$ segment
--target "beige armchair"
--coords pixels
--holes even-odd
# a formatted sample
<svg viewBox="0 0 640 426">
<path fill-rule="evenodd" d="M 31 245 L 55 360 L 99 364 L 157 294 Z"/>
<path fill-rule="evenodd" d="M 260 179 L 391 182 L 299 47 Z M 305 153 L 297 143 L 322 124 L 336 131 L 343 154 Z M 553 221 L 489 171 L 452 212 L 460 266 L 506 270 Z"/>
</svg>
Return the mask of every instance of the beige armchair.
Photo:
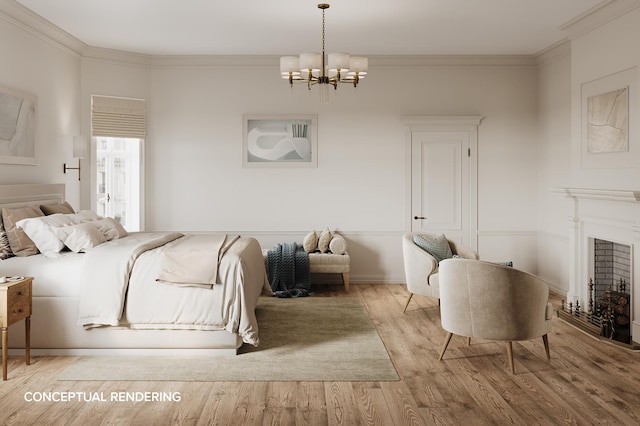
<svg viewBox="0 0 640 426">
<path fill-rule="evenodd" d="M 548 301 L 549 295 L 548 285 L 538 277 L 516 269 L 478 260 L 448 259 L 440 263 L 440 298 L 441 326 L 447 333 L 439 358 L 441 361 L 453 334 L 482 339 L 505 341 L 511 373 L 514 373 L 512 341 L 519 341 L 542 337 L 548 362 L 550 355 L 547 335 L 551 328 L 553 309 Z"/>
<path fill-rule="evenodd" d="M 404 267 L 406 283 L 409 294 L 404 307 L 403 312 L 405 312 L 412 298 L 413 294 L 417 294 L 435 298 L 439 298 L 439 286 L 438 261 L 429 253 L 415 244 L 413 240 L 413 233 L 403 235 L 402 242 Z M 470 259 L 478 259 L 478 255 L 475 251 L 456 242 L 448 239 L 453 254 Z M 425 235 L 435 235 L 433 234 L 422 234 Z"/>
</svg>

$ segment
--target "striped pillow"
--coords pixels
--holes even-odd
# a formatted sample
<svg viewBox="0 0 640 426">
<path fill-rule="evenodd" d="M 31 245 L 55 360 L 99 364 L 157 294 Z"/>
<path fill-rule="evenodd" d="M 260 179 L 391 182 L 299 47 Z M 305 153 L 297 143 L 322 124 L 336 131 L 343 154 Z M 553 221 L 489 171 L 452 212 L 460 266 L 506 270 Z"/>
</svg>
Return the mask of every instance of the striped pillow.
<svg viewBox="0 0 640 426">
<path fill-rule="evenodd" d="M 13 256 L 7 235 L 0 216 L 0 260 L 3 260 Z"/>
</svg>

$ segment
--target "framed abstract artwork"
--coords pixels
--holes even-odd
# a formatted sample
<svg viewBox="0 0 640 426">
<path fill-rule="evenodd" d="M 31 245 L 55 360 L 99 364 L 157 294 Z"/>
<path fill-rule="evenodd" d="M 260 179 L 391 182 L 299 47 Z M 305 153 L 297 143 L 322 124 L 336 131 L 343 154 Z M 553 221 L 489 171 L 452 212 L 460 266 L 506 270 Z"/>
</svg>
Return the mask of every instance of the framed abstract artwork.
<svg viewBox="0 0 640 426">
<path fill-rule="evenodd" d="M 243 118 L 243 167 L 317 167 L 317 115 L 251 115 L 245 114 Z"/>
<path fill-rule="evenodd" d="M 36 165 L 36 118 L 37 98 L 33 95 L 0 85 L 0 163 L 7 164 L 17 164 Z"/>
<path fill-rule="evenodd" d="M 583 169 L 610 168 L 630 167 L 634 165 L 640 152 L 640 148 L 637 144 L 637 127 L 636 123 L 638 116 L 637 84 L 638 69 L 634 67 L 581 84 L 581 165 Z"/>
</svg>

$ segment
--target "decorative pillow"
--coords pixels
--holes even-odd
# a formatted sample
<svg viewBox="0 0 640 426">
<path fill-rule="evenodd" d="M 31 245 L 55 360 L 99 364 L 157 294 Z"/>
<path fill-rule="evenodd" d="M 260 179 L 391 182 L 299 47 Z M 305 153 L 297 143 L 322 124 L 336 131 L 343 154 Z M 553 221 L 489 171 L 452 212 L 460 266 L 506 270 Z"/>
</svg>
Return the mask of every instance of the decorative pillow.
<svg viewBox="0 0 640 426">
<path fill-rule="evenodd" d="M 328 228 L 325 228 L 322 232 L 318 240 L 318 248 L 321 253 L 326 253 L 329 249 L 329 245 L 332 238 L 332 234 Z"/>
<path fill-rule="evenodd" d="M 346 253 L 347 247 L 346 240 L 340 235 L 334 233 L 329 245 L 329 250 L 334 254 L 338 254 L 342 255 Z"/>
<path fill-rule="evenodd" d="M 86 222 L 94 226 L 101 232 L 107 242 L 108 241 L 125 237 L 129 234 L 120 223 L 114 219 L 110 217 L 106 217 L 95 221 Z"/>
<path fill-rule="evenodd" d="M 93 222 L 89 222 L 60 227 L 54 228 L 53 229 L 59 239 L 70 249 L 75 253 L 86 252 L 98 245 L 107 241 L 104 235 Z"/>
<path fill-rule="evenodd" d="M 17 222 L 16 226 L 22 230 L 36 246 L 41 253 L 48 257 L 57 257 L 59 252 L 65 247 L 53 230 L 58 227 L 75 224 L 70 215 L 60 214 L 52 214 L 54 215 L 23 219 Z"/>
<path fill-rule="evenodd" d="M 2 222 L 2 216 L 0 212 L 0 260 L 3 260 L 13 256 L 7 235 Z"/>
<path fill-rule="evenodd" d="M 442 260 L 454 257 L 448 241 L 444 234 L 434 235 L 414 234 L 413 239 L 414 243 L 430 254 L 439 262 Z"/>
<path fill-rule="evenodd" d="M 315 230 L 313 231 L 312 231 L 304 237 L 303 242 L 303 247 L 305 251 L 305 252 L 309 253 L 313 252 L 317 249 L 318 243 L 318 235 Z"/>
<path fill-rule="evenodd" d="M 46 215 L 58 214 L 74 214 L 75 212 L 71 205 L 66 201 L 62 204 L 48 205 L 41 205 L 40 208 L 42 212 Z"/>
<path fill-rule="evenodd" d="M 23 219 L 44 216 L 39 207 L 24 207 L 22 208 L 9 209 L 3 208 L 2 213 L 3 222 L 11 249 L 14 255 L 22 257 L 33 255 L 38 253 L 37 245 L 26 235 L 24 231 L 16 226 L 17 222 Z"/>
</svg>

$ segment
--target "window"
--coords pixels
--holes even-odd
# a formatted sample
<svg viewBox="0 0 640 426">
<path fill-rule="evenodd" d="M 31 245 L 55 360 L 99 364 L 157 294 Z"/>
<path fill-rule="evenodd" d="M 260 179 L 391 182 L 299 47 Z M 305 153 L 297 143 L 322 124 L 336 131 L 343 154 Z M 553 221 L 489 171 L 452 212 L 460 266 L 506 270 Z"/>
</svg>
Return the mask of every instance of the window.
<svg viewBox="0 0 640 426">
<path fill-rule="evenodd" d="M 118 221 L 129 231 L 137 231 L 141 229 L 140 198 L 140 164 L 142 140 L 133 138 L 96 137 L 96 144 L 96 212 L 102 216 L 113 217 Z"/>
<path fill-rule="evenodd" d="M 92 135 L 95 146 L 95 190 L 92 199 L 93 208 L 98 214 L 116 219 L 129 231 L 138 231 L 143 229 L 143 174 L 144 142 L 146 134 L 146 117 L 144 100 L 98 96 L 92 96 Z"/>
</svg>

